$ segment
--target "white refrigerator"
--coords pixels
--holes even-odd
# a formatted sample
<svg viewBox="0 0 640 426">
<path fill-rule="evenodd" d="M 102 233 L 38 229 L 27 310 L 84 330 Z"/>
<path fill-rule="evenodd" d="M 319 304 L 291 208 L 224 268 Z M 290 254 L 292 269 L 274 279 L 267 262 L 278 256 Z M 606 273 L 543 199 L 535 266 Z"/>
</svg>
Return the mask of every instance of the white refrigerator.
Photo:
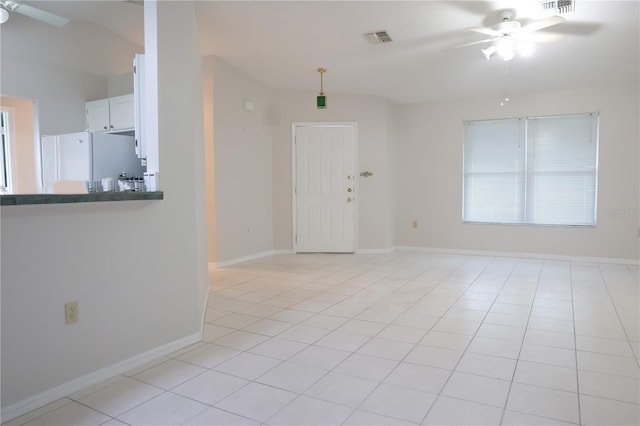
<svg viewBox="0 0 640 426">
<path fill-rule="evenodd" d="M 111 177 L 115 184 L 119 175 L 124 172 L 131 176 L 142 177 L 145 170 L 135 152 L 135 138 L 131 136 L 118 135 L 83 131 L 84 132 L 47 136 L 43 136 L 41 141 L 42 193 L 52 193 L 54 181 L 85 181 L 90 187 L 93 182 L 99 182 L 104 178 Z"/>
</svg>

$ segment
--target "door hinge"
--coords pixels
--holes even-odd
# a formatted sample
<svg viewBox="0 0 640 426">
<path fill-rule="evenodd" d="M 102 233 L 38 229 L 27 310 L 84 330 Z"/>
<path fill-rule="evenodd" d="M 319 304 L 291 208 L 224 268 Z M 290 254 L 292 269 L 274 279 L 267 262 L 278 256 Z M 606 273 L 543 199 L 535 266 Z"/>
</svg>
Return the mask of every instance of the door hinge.
<svg viewBox="0 0 640 426">
<path fill-rule="evenodd" d="M 136 73 L 137 72 L 136 67 L 134 64 L 133 69 L 133 73 Z"/>
</svg>

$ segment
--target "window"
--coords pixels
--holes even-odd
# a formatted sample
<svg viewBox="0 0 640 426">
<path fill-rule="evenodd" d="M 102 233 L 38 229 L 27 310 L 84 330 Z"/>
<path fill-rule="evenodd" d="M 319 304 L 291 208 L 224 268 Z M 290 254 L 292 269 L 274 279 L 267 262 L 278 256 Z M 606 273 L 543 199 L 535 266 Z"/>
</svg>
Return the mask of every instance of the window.
<svg viewBox="0 0 640 426">
<path fill-rule="evenodd" d="M 554 225 L 594 225 L 596 219 L 598 129 L 598 114 L 577 114 L 562 116 L 475 121 L 465 121 L 464 126 L 464 157 L 463 220 L 467 222 Z"/>
</svg>

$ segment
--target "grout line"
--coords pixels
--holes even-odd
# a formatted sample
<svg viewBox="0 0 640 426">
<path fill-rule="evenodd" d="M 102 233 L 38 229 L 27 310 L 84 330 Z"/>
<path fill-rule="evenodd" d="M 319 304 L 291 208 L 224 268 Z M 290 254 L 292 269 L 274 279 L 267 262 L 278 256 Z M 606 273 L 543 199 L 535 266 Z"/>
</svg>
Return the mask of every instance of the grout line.
<svg viewBox="0 0 640 426">
<path fill-rule="evenodd" d="M 530 307 L 526 325 L 525 326 L 525 332 L 522 337 L 518 354 L 516 358 L 516 362 L 509 385 L 509 387 L 505 401 L 502 414 L 500 421 L 500 425 L 503 423 L 505 414 L 511 394 L 516 373 L 518 369 L 519 364 L 523 346 L 528 332 L 528 327 L 536 300 L 536 297 L 540 283 L 541 277 L 544 270 L 545 260 L 540 261 L 540 266 L 537 278 L 534 292 L 532 302 Z"/>
<path fill-rule="evenodd" d="M 637 365 L 640 367 L 640 361 L 636 355 L 627 331 L 622 321 L 618 310 L 614 300 L 611 294 L 611 292 L 607 284 L 607 281 L 602 271 L 600 264 L 598 264 L 597 267 L 604 286 L 610 299 L 617 318 L 620 325 L 625 335 L 628 344 L 635 359 Z"/>
</svg>

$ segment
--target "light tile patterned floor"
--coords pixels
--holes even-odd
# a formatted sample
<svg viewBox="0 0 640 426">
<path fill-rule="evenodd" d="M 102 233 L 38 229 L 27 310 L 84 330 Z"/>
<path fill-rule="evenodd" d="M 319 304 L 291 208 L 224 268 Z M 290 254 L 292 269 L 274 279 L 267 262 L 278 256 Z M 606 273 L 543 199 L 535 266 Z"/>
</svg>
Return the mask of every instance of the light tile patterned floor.
<svg viewBox="0 0 640 426">
<path fill-rule="evenodd" d="M 277 255 L 213 272 L 203 342 L 10 421 L 10 425 L 403 425 L 500 425 L 640 425 L 640 304 L 637 266 L 403 252 L 379 255 Z"/>
</svg>

